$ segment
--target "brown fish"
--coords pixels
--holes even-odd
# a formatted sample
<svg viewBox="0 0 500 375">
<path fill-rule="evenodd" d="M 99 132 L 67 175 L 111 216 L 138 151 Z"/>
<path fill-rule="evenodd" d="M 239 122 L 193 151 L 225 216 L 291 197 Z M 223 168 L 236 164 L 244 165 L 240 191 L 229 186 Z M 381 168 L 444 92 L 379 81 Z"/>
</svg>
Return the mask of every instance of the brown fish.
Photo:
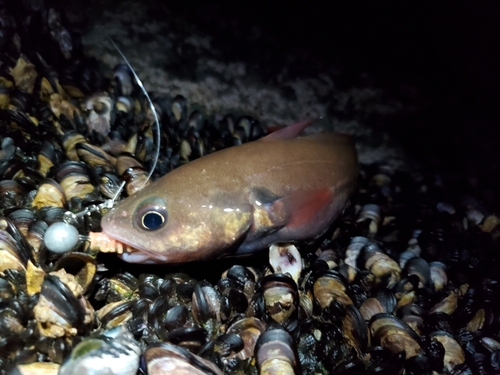
<svg viewBox="0 0 500 375">
<path fill-rule="evenodd" d="M 302 137 L 296 137 L 311 121 L 305 121 L 283 129 L 259 140 L 219 151 L 191 162 L 173 171 L 119 203 L 102 218 L 102 234 L 93 234 L 92 247 L 100 246 L 102 251 L 117 251 L 125 261 L 136 263 L 179 263 L 232 255 L 244 255 L 263 249 L 274 243 L 315 239 L 325 232 L 344 208 L 355 185 L 358 173 L 356 149 L 349 136 L 333 133 L 325 133 Z"/>
</svg>

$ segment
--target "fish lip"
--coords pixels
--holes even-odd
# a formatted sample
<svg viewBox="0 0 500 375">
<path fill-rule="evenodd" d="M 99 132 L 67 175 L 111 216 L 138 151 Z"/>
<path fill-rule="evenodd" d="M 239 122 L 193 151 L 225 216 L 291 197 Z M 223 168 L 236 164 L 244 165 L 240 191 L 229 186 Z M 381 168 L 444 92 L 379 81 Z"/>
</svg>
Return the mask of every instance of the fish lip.
<svg viewBox="0 0 500 375">
<path fill-rule="evenodd" d="M 109 233 L 103 225 L 102 227 L 102 231 L 106 236 L 123 245 L 124 253 L 133 254 L 142 254 L 148 256 L 149 259 L 156 259 L 160 262 L 166 262 L 165 257 L 155 252 L 150 251 L 144 248 L 137 247 L 133 245 L 128 241 L 122 239 L 121 236 Z M 120 258 L 123 257 L 119 254 Z"/>
</svg>

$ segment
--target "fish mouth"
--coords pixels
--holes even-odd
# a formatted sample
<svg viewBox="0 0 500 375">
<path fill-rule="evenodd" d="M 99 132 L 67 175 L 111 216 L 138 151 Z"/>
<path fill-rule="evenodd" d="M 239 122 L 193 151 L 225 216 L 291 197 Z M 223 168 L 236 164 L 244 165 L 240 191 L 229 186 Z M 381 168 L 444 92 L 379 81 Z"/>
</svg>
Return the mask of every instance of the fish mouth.
<svg viewBox="0 0 500 375">
<path fill-rule="evenodd" d="M 123 260 L 130 263 L 155 264 L 167 263 L 167 259 L 160 254 L 147 251 L 147 250 L 136 248 L 131 245 L 116 239 L 103 232 L 90 232 L 89 235 L 91 250 L 107 253 L 115 253 Z"/>
</svg>

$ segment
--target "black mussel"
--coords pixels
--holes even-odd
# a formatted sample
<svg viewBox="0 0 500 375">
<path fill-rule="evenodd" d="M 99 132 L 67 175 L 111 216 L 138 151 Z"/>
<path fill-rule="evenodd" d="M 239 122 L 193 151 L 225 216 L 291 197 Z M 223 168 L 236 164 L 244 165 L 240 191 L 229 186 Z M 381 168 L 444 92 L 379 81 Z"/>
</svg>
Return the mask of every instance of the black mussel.
<svg viewBox="0 0 500 375">
<path fill-rule="evenodd" d="M 430 309 L 429 313 L 434 314 L 440 312 L 446 313 L 451 316 L 456 310 L 458 305 L 459 291 L 457 290 L 451 290 L 441 301 L 437 303 Z"/>
<path fill-rule="evenodd" d="M 62 164 L 54 171 L 56 180 L 58 181 L 64 192 L 67 199 L 69 200 L 76 197 L 82 199 L 88 198 L 96 193 L 96 189 L 91 180 L 86 164 L 79 162 L 68 161 Z"/>
<path fill-rule="evenodd" d="M 372 242 L 361 250 L 360 255 L 364 268 L 370 271 L 375 276 L 376 282 L 388 286 L 389 288 L 398 282 L 401 277 L 401 269 L 396 261 L 387 254 L 383 252 L 376 244 Z"/>
<path fill-rule="evenodd" d="M 381 313 L 373 316 L 370 322 L 370 333 L 375 342 L 379 342 L 382 347 L 386 348 L 395 354 L 404 351 L 406 352 L 406 359 L 423 353 L 418 335 L 407 325 L 392 315 L 385 313 Z"/>
<path fill-rule="evenodd" d="M 282 274 L 271 274 L 266 276 L 259 282 L 263 293 L 266 311 L 272 319 L 281 324 L 291 317 L 296 315 L 299 302 L 299 298 L 297 286 L 294 280 L 289 276 Z"/>
<path fill-rule="evenodd" d="M 465 361 L 465 354 L 462 348 L 451 334 L 447 332 L 443 331 L 436 331 L 429 335 L 432 340 L 435 340 L 441 343 L 445 351 L 443 360 L 445 369 L 450 371 L 458 365 L 462 365 Z"/>
<path fill-rule="evenodd" d="M 289 333 L 281 329 L 275 329 L 264 332 L 259 338 L 255 346 L 255 356 L 260 375 L 283 374 L 300 374 L 300 367 L 296 350 L 295 343 Z"/>
<path fill-rule="evenodd" d="M 189 315 L 188 309 L 182 305 L 177 305 L 172 307 L 166 312 L 165 317 L 163 321 L 165 328 L 169 331 L 182 327 L 187 322 Z"/>
<path fill-rule="evenodd" d="M 126 96 L 131 95 L 134 87 L 134 81 L 133 74 L 128 65 L 123 63 L 117 64 L 114 68 L 113 73 L 113 77 L 117 84 L 116 89 L 117 87 L 116 94 L 118 95 L 122 95 Z"/>
<path fill-rule="evenodd" d="M 359 256 L 361 249 L 362 249 L 369 244 L 369 240 L 366 237 L 358 236 L 352 238 L 345 252 L 345 256 L 344 263 L 357 271 L 357 260 Z"/>
<path fill-rule="evenodd" d="M 224 288 L 221 298 L 221 317 L 222 321 L 230 320 L 237 314 L 241 314 L 246 312 L 248 308 L 249 304 L 246 296 L 242 290 L 232 286 Z"/>
<path fill-rule="evenodd" d="M 446 265 L 444 263 L 437 261 L 429 263 L 430 273 L 430 278 L 432 285 L 436 291 L 440 291 L 446 286 L 448 282 L 447 269 Z"/>
<path fill-rule="evenodd" d="M 67 203 L 67 199 L 65 191 L 59 183 L 52 179 L 48 178 L 39 186 L 35 196 L 34 197 L 32 203 L 33 208 L 40 209 L 44 207 L 65 207 Z"/>
<path fill-rule="evenodd" d="M 223 375 L 222 371 L 214 364 L 196 355 L 181 347 L 167 343 L 159 343 L 149 346 L 143 354 L 146 368 L 149 375 L 165 375 L 173 373 L 182 374 L 205 375 Z"/>
<path fill-rule="evenodd" d="M 313 288 L 313 293 L 315 300 L 323 310 L 329 308 L 332 302 L 338 301 L 344 307 L 353 303 L 351 299 L 346 292 L 346 279 L 336 271 L 330 270 L 325 272 L 314 281 Z"/>
<path fill-rule="evenodd" d="M 205 281 L 200 281 L 194 287 L 192 302 L 192 311 L 193 320 L 200 325 L 204 325 L 210 320 L 220 321 L 221 319 L 220 315 L 221 307 L 221 296 L 217 290 L 209 283 Z"/>
<path fill-rule="evenodd" d="M 360 354 L 364 352 L 369 342 L 369 338 L 368 327 L 364 319 L 357 308 L 353 304 L 346 306 L 344 318 L 343 316 L 342 320 L 343 334 L 346 339 L 347 343 L 352 347 Z"/>
<path fill-rule="evenodd" d="M 107 329 L 117 327 L 131 320 L 133 316 L 132 311 L 135 305 L 136 301 L 134 300 L 127 301 L 122 301 L 112 302 L 107 304 L 96 312 L 96 314 L 100 321 L 103 326 Z"/>
<path fill-rule="evenodd" d="M 264 323 L 258 319 L 248 317 L 250 318 L 244 318 L 235 322 L 231 324 L 227 331 L 228 334 L 238 334 L 243 340 L 244 344 L 244 348 L 237 355 L 240 359 L 244 360 L 250 358 L 254 355 L 254 351 L 255 345 L 257 341 L 261 334 L 265 331 L 266 327 Z"/>
<path fill-rule="evenodd" d="M 56 271 L 62 269 L 71 274 L 74 275 L 76 281 L 83 289 L 83 293 L 89 290 L 95 280 L 97 269 L 97 264 L 94 258 L 85 253 L 72 252 L 61 257 L 55 264 L 53 269 Z"/>
<path fill-rule="evenodd" d="M 46 275 L 41 286 L 41 292 L 40 297 L 33 311 L 37 322 L 38 329 L 41 335 L 55 338 L 67 336 L 74 336 L 83 330 L 86 325 L 93 323 L 93 310 L 87 300 L 83 297 L 81 287 L 68 273 L 68 275 L 62 270 L 57 274 Z"/>
<path fill-rule="evenodd" d="M 249 268 L 238 265 L 234 265 L 222 274 L 222 280 L 225 278 L 229 279 L 235 282 L 238 287 L 248 296 L 254 295 L 255 287 L 256 275 Z"/>
<path fill-rule="evenodd" d="M 97 167 L 95 166 L 100 166 L 107 172 L 111 172 L 115 170 L 116 159 L 100 148 L 87 143 L 76 143 L 75 147 L 78 157 L 79 155 L 80 160 L 84 161 L 87 165 Z"/>
<path fill-rule="evenodd" d="M 380 205 L 374 204 L 365 204 L 361 209 L 358 216 L 357 222 L 362 224 L 362 225 L 366 224 L 368 228 L 368 234 L 373 237 L 377 233 L 382 218 Z"/>
<path fill-rule="evenodd" d="M 114 174 L 110 173 L 103 173 L 100 177 L 99 189 L 102 194 L 108 199 L 112 199 L 116 196 L 119 191 L 121 183 L 120 179 Z"/>
<path fill-rule="evenodd" d="M 11 220 L 4 217 L 0 219 L 0 269 L 2 272 L 9 269 L 18 270 L 25 270 L 29 261 L 35 261 L 30 246 L 23 235 L 20 232 Z"/>
<path fill-rule="evenodd" d="M 63 137 L 62 144 L 64 148 L 66 154 L 69 160 L 74 161 L 80 161 L 78 154 L 76 150 L 76 145 L 80 143 L 87 143 L 86 138 L 81 134 L 73 130 L 72 130 L 65 133 Z"/>
<path fill-rule="evenodd" d="M 24 203 L 26 195 L 26 192 L 22 185 L 17 181 L 13 180 L 2 180 L 0 183 L 0 207 L 4 212 L 8 213 L 12 211 L 22 207 Z"/>
<path fill-rule="evenodd" d="M 23 236 L 27 236 L 29 228 L 36 219 L 36 214 L 33 210 L 25 209 L 18 209 L 20 210 L 13 211 L 8 217 L 17 228 Z"/>
<path fill-rule="evenodd" d="M 24 92 L 32 94 L 34 89 L 36 79 L 38 74 L 36 70 L 35 65 L 29 62 L 26 57 L 20 57 L 13 68 L 10 68 L 10 73 L 14 81 L 16 88 Z"/>
<path fill-rule="evenodd" d="M 172 330 L 168 333 L 165 339 L 170 342 L 174 344 L 182 347 L 188 350 L 193 353 L 198 353 L 202 346 L 207 342 L 208 332 L 204 328 L 196 327 L 183 327 Z"/>
<path fill-rule="evenodd" d="M 172 113 L 174 117 L 175 123 L 174 123 L 177 128 L 181 130 L 185 130 L 187 123 L 187 100 L 181 95 L 176 95 L 172 101 L 171 108 Z"/>
<path fill-rule="evenodd" d="M 423 259 L 419 257 L 415 257 L 408 260 L 405 265 L 405 269 L 409 276 L 414 274 L 418 276 L 419 280 L 419 288 L 425 287 L 429 284 L 430 278 L 430 268 L 428 262 Z"/>
<path fill-rule="evenodd" d="M 86 110 L 89 111 L 87 118 L 87 131 L 89 134 L 94 131 L 106 136 L 110 133 L 111 127 L 114 122 L 115 113 L 114 112 L 114 103 L 110 96 L 106 94 L 99 94 L 93 96 L 86 101 L 85 106 Z"/>
<path fill-rule="evenodd" d="M 193 128 L 196 132 L 200 132 L 202 130 L 204 123 L 204 119 L 202 113 L 196 110 L 189 115 L 188 124 L 188 128 Z"/>
</svg>

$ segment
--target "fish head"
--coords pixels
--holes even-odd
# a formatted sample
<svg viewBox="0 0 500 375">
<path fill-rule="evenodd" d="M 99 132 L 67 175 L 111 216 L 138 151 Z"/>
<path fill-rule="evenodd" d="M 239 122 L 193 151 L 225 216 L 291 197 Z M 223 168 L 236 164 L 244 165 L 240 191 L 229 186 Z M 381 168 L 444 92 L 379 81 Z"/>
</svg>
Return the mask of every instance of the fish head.
<svg viewBox="0 0 500 375">
<path fill-rule="evenodd" d="M 234 244 L 247 232 L 251 224 L 251 206 L 231 198 L 228 194 L 214 193 L 194 194 L 184 191 L 180 194 L 169 194 L 156 188 L 162 183 L 160 179 L 143 190 L 120 202 L 102 218 L 101 225 L 105 235 L 123 244 L 127 251 L 120 255 L 123 260 L 133 263 L 181 263 L 217 257 Z"/>
</svg>

